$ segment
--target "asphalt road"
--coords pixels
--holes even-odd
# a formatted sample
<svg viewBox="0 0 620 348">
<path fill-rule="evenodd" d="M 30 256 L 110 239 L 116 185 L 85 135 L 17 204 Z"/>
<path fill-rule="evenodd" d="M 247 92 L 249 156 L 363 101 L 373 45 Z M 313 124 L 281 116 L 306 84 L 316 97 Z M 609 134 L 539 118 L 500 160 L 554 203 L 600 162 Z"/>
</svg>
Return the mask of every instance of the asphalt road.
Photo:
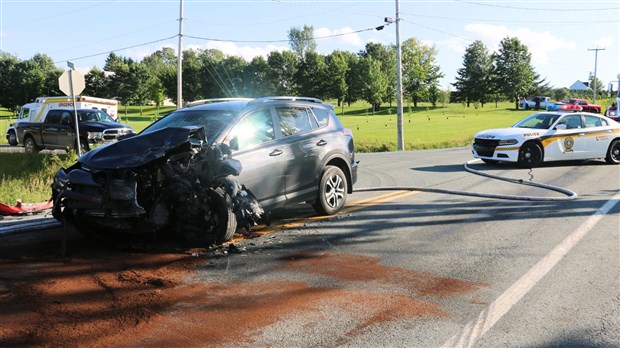
<svg viewBox="0 0 620 348">
<path fill-rule="evenodd" d="M 209 286 L 210 292 L 197 292 L 166 310 L 174 319 L 162 319 L 132 338 L 139 342 L 155 345 L 176 342 L 192 347 L 205 338 L 188 329 L 220 320 L 219 332 L 237 332 L 235 339 L 218 341 L 218 346 L 248 347 L 252 346 L 449 347 L 547 347 L 554 346 L 619 347 L 620 339 L 620 167 L 608 165 L 604 161 L 546 164 L 531 171 L 508 165 L 473 164 L 471 168 L 525 181 L 531 180 L 566 188 L 579 194 L 573 201 L 514 201 L 412 191 L 360 192 L 350 195 L 348 208 L 339 216 L 317 220 L 307 206 L 276 212 L 274 226 L 258 238 L 235 240 L 232 245 L 217 251 L 187 280 L 188 284 Z M 359 154 L 360 170 L 357 188 L 384 186 L 410 186 L 522 196 L 561 197 L 560 193 L 488 179 L 463 171 L 463 164 L 471 159 L 468 148 L 391 153 Z M 206 302 L 213 296 L 223 298 L 215 304 Z"/>
<path fill-rule="evenodd" d="M 436 347 L 440 346 L 513 347 L 583 346 L 620 347 L 620 278 L 618 270 L 620 255 L 620 168 L 600 161 L 544 165 L 531 171 L 508 165 L 489 166 L 482 163 L 471 167 L 484 171 L 526 181 L 533 180 L 577 191 L 578 199 L 565 202 L 519 202 L 431 193 L 405 192 L 391 198 L 384 193 L 367 202 L 368 206 L 327 220 L 306 223 L 275 234 L 273 241 L 266 239 L 237 244 L 248 249 L 242 257 L 229 257 L 212 267 L 222 272 L 205 272 L 197 278 L 206 281 L 227 279 L 252 280 L 302 280 L 315 289 L 346 289 L 348 300 L 337 301 L 338 295 L 322 300 L 311 309 L 286 316 L 256 332 L 255 342 L 269 346 L 385 346 Z M 530 187 L 495 181 L 464 172 L 462 164 L 471 159 L 467 148 L 396 153 L 361 154 L 359 188 L 377 186 L 417 186 L 514 195 L 557 197 L 562 195 Z M 367 199 L 371 193 L 352 194 L 351 200 Z M 283 259 L 295 264 L 282 266 Z"/>
</svg>

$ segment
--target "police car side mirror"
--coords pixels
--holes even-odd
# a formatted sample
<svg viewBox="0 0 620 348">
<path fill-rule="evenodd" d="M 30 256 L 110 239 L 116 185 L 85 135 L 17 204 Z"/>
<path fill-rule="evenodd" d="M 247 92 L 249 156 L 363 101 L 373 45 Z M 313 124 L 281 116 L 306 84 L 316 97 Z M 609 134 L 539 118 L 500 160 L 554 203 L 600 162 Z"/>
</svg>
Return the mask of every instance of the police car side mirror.
<svg viewBox="0 0 620 348">
<path fill-rule="evenodd" d="M 563 130 L 567 129 L 567 125 L 565 124 L 560 124 L 556 125 L 555 129 L 558 130 Z"/>
</svg>

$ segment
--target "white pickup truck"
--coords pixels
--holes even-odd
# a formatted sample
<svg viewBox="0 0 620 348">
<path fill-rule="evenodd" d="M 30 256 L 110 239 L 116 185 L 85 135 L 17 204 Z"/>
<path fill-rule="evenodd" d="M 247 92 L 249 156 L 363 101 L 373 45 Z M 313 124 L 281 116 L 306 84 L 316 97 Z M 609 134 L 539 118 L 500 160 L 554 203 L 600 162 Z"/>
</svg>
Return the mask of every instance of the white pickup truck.
<svg viewBox="0 0 620 348">
<path fill-rule="evenodd" d="M 522 103 L 524 104 L 523 108 L 527 110 L 528 109 L 532 109 L 537 110 L 539 109 L 546 110 L 547 106 L 551 105 L 555 103 L 556 102 L 552 101 L 550 97 L 540 96 L 539 96 L 526 100 L 526 103 Z"/>
</svg>

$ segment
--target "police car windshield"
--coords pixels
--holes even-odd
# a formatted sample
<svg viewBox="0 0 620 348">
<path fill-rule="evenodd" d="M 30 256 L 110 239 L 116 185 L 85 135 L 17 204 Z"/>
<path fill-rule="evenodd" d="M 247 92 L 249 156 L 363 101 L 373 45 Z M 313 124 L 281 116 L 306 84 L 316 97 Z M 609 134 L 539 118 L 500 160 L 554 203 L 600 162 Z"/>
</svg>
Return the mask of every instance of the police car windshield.
<svg viewBox="0 0 620 348">
<path fill-rule="evenodd" d="M 215 110 L 211 109 L 207 110 L 195 110 L 190 108 L 176 111 L 164 117 L 143 130 L 142 133 L 147 133 L 169 127 L 188 127 L 193 126 L 204 127 L 206 136 L 209 143 L 224 129 L 226 125 L 230 123 L 234 115 L 233 111 L 227 110 Z"/>
<path fill-rule="evenodd" d="M 528 117 L 515 124 L 513 127 L 520 128 L 543 129 L 548 129 L 556 122 L 559 117 L 559 114 L 551 114 L 542 113 L 538 114 L 535 114 Z"/>
</svg>

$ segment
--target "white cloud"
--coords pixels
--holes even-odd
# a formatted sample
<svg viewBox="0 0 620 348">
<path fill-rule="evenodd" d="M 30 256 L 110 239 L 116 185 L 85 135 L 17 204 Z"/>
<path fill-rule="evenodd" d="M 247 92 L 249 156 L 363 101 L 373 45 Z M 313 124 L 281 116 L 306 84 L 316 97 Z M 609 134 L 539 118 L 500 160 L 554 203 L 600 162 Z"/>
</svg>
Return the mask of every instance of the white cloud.
<svg viewBox="0 0 620 348">
<path fill-rule="evenodd" d="M 448 47 L 451 51 L 458 53 L 462 55 L 465 53 L 466 47 L 471 43 L 461 38 L 451 38 L 449 39 L 436 42 L 437 47 L 438 46 L 444 46 Z"/>
<path fill-rule="evenodd" d="M 614 37 L 608 36 L 595 40 L 594 39 L 594 43 L 597 47 L 598 48 L 604 48 L 613 46 L 615 42 L 616 41 Z"/>
<path fill-rule="evenodd" d="M 322 28 L 314 29 L 313 33 L 316 39 L 317 45 L 323 42 L 344 44 L 353 46 L 358 47 L 365 47 L 365 42 L 359 37 L 358 33 L 354 33 L 355 30 L 349 27 L 336 29 Z"/>
<path fill-rule="evenodd" d="M 482 40 L 489 49 L 493 51 L 497 50 L 500 41 L 507 37 L 515 37 L 528 47 L 528 51 L 532 54 L 532 63 L 549 64 L 549 57 L 552 53 L 576 49 L 576 44 L 572 41 L 563 39 L 547 31 L 539 32 L 535 32 L 528 28 L 519 28 L 514 30 L 502 25 L 478 24 L 470 24 L 465 26 L 465 30 L 474 34 Z"/>
<path fill-rule="evenodd" d="M 238 46 L 236 43 L 230 42 L 210 41 L 204 44 L 196 44 L 184 45 L 183 50 L 197 50 L 216 49 L 222 51 L 225 55 L 242 57 L 244 59 L 249 62 L 254 58 L 258 56 L 267 57 L 270 52 L 275 51 L 281 52 L 290 49 L 286 46 L 267 45 L 263 47 L 255 46 Z M 178 46 L 167 44 L 159 47 L 144 47 L 129 49 L 125 50 L 121 55 L 140 61 L 145 57 L 165 47 L 172 48 L 176 53 Z"/>
<path fill-rule="evenodd" d="M 251 61 L 254 57 L 261 56 L 266 58 L 270 52 L 275 51 L 282 51 L 289 50 L 288 46 L 284 46 L 268 45 L 263 47 L 253 46 L 255 47 L 247 46 L 239 46 L 235 43 L 231 42 L 210 41 L 206 45 L 201 48 L 204 49 L 216 49 L 222 51 L 224 54 L 234 56 L 239 56 L 243 58 L 247 61 Z"/>
</svg>

